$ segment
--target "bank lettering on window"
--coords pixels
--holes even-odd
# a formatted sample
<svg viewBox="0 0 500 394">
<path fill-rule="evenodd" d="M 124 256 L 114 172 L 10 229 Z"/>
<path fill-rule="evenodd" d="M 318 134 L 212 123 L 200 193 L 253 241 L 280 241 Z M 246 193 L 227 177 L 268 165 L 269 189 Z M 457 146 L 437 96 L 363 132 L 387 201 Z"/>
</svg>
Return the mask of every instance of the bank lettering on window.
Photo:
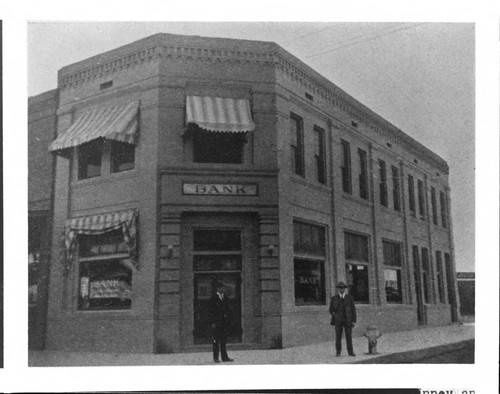
<svg viewBox="0 0 500 394">
<path fill-rule="evenodd" d="M 233 196 L 257 196 L 257 185 L 253 184 L 226 184 L 184 183 L 183 186 L 183 194 L 194 195 L 210 195 Z"/>
</svg>

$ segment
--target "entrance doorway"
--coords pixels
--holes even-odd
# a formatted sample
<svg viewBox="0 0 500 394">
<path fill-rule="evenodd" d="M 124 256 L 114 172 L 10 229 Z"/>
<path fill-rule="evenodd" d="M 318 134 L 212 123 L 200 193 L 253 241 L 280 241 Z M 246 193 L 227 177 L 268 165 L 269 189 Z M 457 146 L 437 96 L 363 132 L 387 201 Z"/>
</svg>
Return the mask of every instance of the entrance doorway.
<svg viewBox="0 0 500 394">
<path fill-rule="evenodd" d="M 215 294 L 218 282 L 225 286 L 230 309 L 230 320 L 228 330 L 228 342 L 241 342 L 242 336 L 241 311 L 241 273 L 242 265 L 241 230 L 199 229 L 201 230 L 193 230 L 193 252 L 194 294 L 193 301 L 194 321 L 193 344 L 204 344 L 212 342 L 208 313 L 210 301 Z"/>
</svg>

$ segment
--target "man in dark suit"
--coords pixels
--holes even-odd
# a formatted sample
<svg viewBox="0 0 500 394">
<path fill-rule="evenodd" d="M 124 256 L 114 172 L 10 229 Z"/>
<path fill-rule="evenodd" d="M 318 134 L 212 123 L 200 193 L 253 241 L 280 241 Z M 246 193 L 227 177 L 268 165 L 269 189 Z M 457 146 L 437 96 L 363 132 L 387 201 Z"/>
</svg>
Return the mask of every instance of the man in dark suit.
<svg viewBox="0 0 500 394">
<path fill-rule="evenodd" d="M 217 291 L 212 297 L 209 308 L 209 322 L 213 338 L 213 359 L 215 363 L 219 363 L 219 348 L 220 350 L 221 358 L 223 362 L 231 362 L 234 360 L 228 357 L 226 349 L 227 334 L 230 314 L 229 301 L 227 297 L 224 285 L 219 282 L 216 287 Z"/>
<path fill-rule="evenodd" d="M 346 339 L 348 354 L 351 356 L 355 356 L 352 344 L 352 329 L 355 325 L 356 321 L 356 311 L 353 298 L 346 291 L 347 285 L 343 282 L 339 282 L 337 286 L 338 292 L 335 296 L 332 297 L 330 302 L 329 311 L 335 324 L 336 340 L 336 356 L 339 357 L 341 353 L 341 343 L 343 330 L 345 330 Z"/>
</svg>

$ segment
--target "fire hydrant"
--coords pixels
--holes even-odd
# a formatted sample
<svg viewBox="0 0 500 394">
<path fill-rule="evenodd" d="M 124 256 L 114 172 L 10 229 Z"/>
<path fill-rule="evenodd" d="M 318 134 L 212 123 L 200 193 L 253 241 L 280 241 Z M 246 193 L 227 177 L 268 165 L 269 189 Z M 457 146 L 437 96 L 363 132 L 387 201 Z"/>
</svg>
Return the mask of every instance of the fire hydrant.
<svg viewBox="0 0 500 394">
<path fill-rule="evenodd" d="M 371 326 L 367 326 L 365 334 L 363 334 L 368 340 L 368 354 L 378 354 L 377 350 L 377 346 L 378 338 L 380 338 L 382 334 L 380 332 L 377 328 L 378 327 Z"/>
</svg>

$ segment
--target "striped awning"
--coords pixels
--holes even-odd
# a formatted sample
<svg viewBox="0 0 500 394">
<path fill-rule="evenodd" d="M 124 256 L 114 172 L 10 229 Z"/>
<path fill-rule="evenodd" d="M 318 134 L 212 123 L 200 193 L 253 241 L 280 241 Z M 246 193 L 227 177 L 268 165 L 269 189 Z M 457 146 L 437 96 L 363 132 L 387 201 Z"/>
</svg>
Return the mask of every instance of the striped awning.
<svg viewBox="0 0 500 394">
<path fill-rule="evenodd" d="M 105 138 L 133 144 L 136 140 L 136 135 L 138 127 L 138 115 L 139 102 L 132 102 L 126 104 L 111 106 L 101 107 L 83 112 L 77 116 L 74 122 L 67 131 L 51 143 L 48 151 L 57 151 L 76 146 L 98 138 Z"/>
<path fill-rule="evenodd" d="M 104 234 L 104 233 L 115 230 L 122 230 L 123 238 L 128 250 L 130 259 L 133 265 L 137 268 L 137 222 L 138 214 L 135 209 L 126 210 L 88 216 L 72 218 L 66 221 L 65 232 L 65 257 L 63 263 L 66 272 L 68 273 L 75 258 L 77 243 L 77 235 L 81 234 L 94 235 Z"/>
<path fill-rule="evenodd" d="M 220 132 L 241 133 L 251 131 L 255 129 L 255 125 L 252 120 L 250 104 L 249 99 L 237 99 L 213 97 L 187 96 L 186 103 L 186 118 L 187 124 L 193 123 L 206 130 L 216 132 Z"/>
</svg>

